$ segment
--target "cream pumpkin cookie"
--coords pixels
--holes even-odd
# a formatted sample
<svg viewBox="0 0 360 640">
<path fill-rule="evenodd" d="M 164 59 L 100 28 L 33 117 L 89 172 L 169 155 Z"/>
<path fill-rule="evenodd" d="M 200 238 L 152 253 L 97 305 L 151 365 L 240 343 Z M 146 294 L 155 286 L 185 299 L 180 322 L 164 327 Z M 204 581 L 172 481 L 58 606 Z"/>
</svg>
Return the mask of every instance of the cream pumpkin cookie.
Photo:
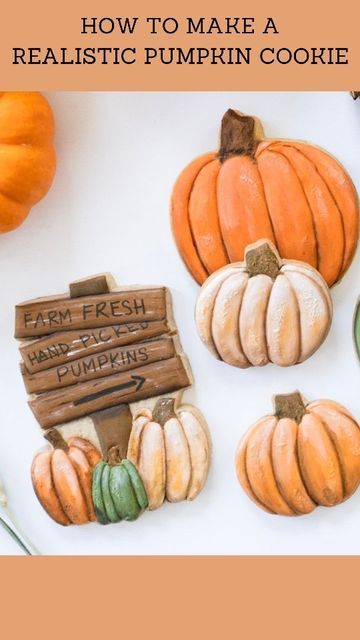
<svg viewBox="0 0 360 640">
<path fill-rule="evenodd" d="M 245 261 L 224 267 L 208 278 L 202 287 L 197 300 L 195 314 L 197 328 L 200 338 L 213 355 L 227 363 L 237 367 L 262 366 L 270 362 L 282 366 L 289 366 L 302 362 L 311 356 L 323 342 L 330 328 L 332 316 L 332 303 L 327 284 L 319 273 L 308 265 L 297 261 L 281 260 L 274 246 L 268 240 L 261 240 L 245 249 Z"/>
<path fill-rule="evenodd" d="M 176 408 L 174 398 L 161 398 L 157 402 L 153 410 L 141 409 L 136 412 L 133 426 L 130 437 L 127 457 L 136 465 L 143 480 L 147 492 L 149 503 L 149 509 L 157 509 L 166 499 L 171 502 L 177 502 L 183 500 L 193 500 L 203 488 L 207 477 L 210 453 L 209 442 L 206 425 L 203 418 L 196 408 L 189 405 L 181 405 Z"/>
</svg>

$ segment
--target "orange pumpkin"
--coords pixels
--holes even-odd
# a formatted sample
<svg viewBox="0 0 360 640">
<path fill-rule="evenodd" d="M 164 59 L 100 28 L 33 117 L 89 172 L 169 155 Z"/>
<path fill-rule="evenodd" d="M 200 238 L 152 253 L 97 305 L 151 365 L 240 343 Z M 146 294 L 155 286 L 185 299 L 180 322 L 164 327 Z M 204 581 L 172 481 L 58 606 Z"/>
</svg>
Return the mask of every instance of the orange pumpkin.
<svg viewBox="0 0 360 640">
<path fill-rule="evenodd" d="M 294 259 L 308 263 L 319 271 L 330 286 L 337 282 L 350 266 L 358 241 L 359 206 L 357 193 L 351 180 L 338 161 L 321 149 L 304 142 L 265 139 L 260 123 L 252 117 L 229 110 L 222 120 L 220 151 L 208 153 L 194 160 L 180 175 L 173 189 L 171 211 L 173 231 L 179 251 L 188 269 L 198 283 L 203 283 L 209 275 L 226 264 L 243 260 L 246 246 L 262 238 L 273 241 L 283 259 Z"/>
<path fill-rule="evenodd" d="M 261 419 L 249 430 L 241 442 L 236 457 L 236 468 L 239 481 L 248 496 L 261 508 L 271 513 L 290 516 L 310 513 L 317 505 L 334 506 L 348 499 L 358 487 L 360 480 L 360 429 L 358 424 L 346 409 L 337 403 L 329 400 L 320 400 L 307 404 L 299 393 L 275 397 L 275 414 Z"/>
<path fill-rule="evenodd" d="M 29 214 L 31 207 L 44 197 L 52 184 L 56 165 L 55 151 L 53 147 L 54 127 L 54 121 L 52 111 L 46 99 L 40 94 L 36 92 L 0 92 L 0 232 L 4 233 L 12 230 L 19 226 Z"/>
<path fill-rule="evenodd" d="M 45 436 L 54 446 L 53 450 L 41 451 L 34 458 L 31 471 L 32 481 L 35 492 L 41 504 L 50 517 L 61 525 L 82 524 L 92 521 L 96 521 L 92 498 L 92 473 L 95 466 L 101 459 L 99 452 L 89 441 L 79 437 L 70 437 L 67 443 L 56 430 L 50 430 Z"/>
</svg>

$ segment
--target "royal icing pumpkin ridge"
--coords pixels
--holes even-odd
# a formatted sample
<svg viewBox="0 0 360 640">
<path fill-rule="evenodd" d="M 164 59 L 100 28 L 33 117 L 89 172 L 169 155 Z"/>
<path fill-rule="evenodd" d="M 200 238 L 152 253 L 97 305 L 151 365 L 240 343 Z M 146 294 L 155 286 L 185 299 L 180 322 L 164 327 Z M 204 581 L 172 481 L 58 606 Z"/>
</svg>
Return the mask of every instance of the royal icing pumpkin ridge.
<svg viewBox="0 0 360 640">
<path fill-rule="evenodd" d="M 196 326 L 201 340 L 213 355 L 227 363 L 242 368 L 253 366 L 263 366 L 271 362 L 281 366 L 290 366 L 304 361 L 316 351 L 325 339 L 331 325 L 332 313 L 332 301 L 325 281 L 315 269 L 301 262 L 281 260 L 274 246 L 268 240 L 261 240 L 245 249 L 245 261 L 224 267 L 209 277 L 200 290 L 195 309 Z"/>
<path fill-rule="evenodd" d="M 351 263 L 358 242 L 359 226 L 359 201 L 354 185 L 345 170 L 338 161 L 322 149 L 304 142 L 265 139 L 260 122 L 256 118 L 239 114 L 230 108 L 222 119 L 219 153 L 208 153 L 196 159 L 185 168 L 176 181 L 171 198 L 171 217 L 174 236 L 180 253 L 188 269 L 200 285 L 210 274 L 229 263 L 243 261 L 246 246 L 265 237 L 276 246 L 282 258 L 302 261 L 316 268 L 331 286 L 341 279 Z"/>
<path fill-rule="evenodd" d="M 318 506 L 332 507 L 348 499 L 356 490 L 360 481 L 360 429 L 358 424 L 348 411 L 338 403 L 330 400 L 319 400 L 308 404 L 298 391 L 291 394 L 274 396 L 275 411 L 273 415 L 263 417 L 251 427 L 240 442 L 235 461 L 238 480 L 246 493 L 260 508 L 273 514 L 291 516 L 310 513 Z"/>
<path fill-rule="evenodd" d="M 16 305 L 15 336 L 20 339 L 21 371 L 29 398 L 28 403 L 51 446 L 35 455 L 32 470 L 32 482 L 39 501 L 50 516 L 60 525 L 83 524 L 94 521 L 104 524 L 126 520 L 136 520 L 146 508 L 157 509 L 166 499 L 172 502 L 194 499 L 205 485 L 210 459 L 210 439 L 205 421 L 194 407 L 180 404 L 181 391 L 192 384 L 190 368 L 179 341 L 171 307 L 170 291 L 164 287 L 129 287 L 115 288 L 113 280 L 104 274 L 70 284 L 69 295 L 40 298 Z"/>
<path fill-rule="evenodd" d="M 51 108 L 46 99 L 39 92 L 0 92 L 0 233 L 11 231 L 20 225 L 28 215 L 32 207 L 44 197 L 52 184 L 56 167 L 56 158 L 53 144 L 54 132 L 54 120 Z"/>
</svg>

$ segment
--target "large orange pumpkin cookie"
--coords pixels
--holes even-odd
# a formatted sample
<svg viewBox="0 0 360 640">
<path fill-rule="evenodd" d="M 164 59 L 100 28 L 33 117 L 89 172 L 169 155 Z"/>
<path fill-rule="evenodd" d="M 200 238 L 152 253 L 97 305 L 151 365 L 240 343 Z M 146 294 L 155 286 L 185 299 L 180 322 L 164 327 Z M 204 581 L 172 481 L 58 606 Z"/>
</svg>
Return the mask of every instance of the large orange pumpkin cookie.
<svg viewBox="0 0 360 640">
<path fill-rule="evenodd" d="M 236 469 L 239 481 L 246 493 L 259 507 L 273 514 L 293 516 L 310 513 L 318 506 L 334 506 L 348 499 L 358 487 L 360 480 L 360 432 L 359 425 L 346 409 L 334 401 L 320 400 L 308 404 L 297 391 L 288 395 L 275 396 L 275 414 L 262 418 L 252 426 L 241 441 L 236 456 Z"/>
<path fill-rule="evenodd" d="M 208 153 L 194 160 L 181 173 L 173 189 L 171 211 L 173 230 L 179 251 L 188 269 L 199 284 L 212 273 L 228 263 L 243 260 L 246 245 L 265 237 L 276 245 L 282 258 L 301 260 L 318 269 L 330 287 L 337 282 L 349 267 L 357 245 L 359 213 L 358 197 L 352 181 L 338 161 L 320 148 L 298 141 L 265 139 L 260 123 L 253 117 L 242 115 L 230 109 L 222 119 L 220 151 Z"/>
<path fill-rule="evenodd" d="M 11 231 L 20 225 L 28 215 L 32 206 L 44 197 L 51 186 L 55 171 L 56 161 L 53 145 L 54 129 L 54 121 L 51 107 L 43 96 L 36 92 L 0 92 L 0 233 Z"/>
</svg>

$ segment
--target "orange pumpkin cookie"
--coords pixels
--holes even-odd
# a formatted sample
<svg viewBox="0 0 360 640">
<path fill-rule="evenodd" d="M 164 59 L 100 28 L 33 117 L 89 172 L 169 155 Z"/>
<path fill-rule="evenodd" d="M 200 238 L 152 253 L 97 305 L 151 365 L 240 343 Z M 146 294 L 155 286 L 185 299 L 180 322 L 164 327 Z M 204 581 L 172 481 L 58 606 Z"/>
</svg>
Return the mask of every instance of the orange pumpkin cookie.
<svg viewBox="0 0 360 640">
<path fill-rule="evenodd" d="M 55 152 L 53 147 L 54 127 L 54 121 L 52 111 L 47 101 L 39 92 L 0 92 L 0 233 L 11 231 L 20 225 L 28 215 L 32 206 L 42 199 L 48 191 L 52 183 L 56 166 Z"/>
<path fill-rule="evenodd" d="M 34 458 L 31 471 L 33 487 L 40 502 L 49 515 L 58 523 L 63 525 L 76 524 L 84 524 L 91 521 L 96 521 L 92 498 L 92 475 L 95 465 L 101 460 L 101 456 L 97 449 L 88 441 L 79 437 L 72 437 L 66 442 L 57 430 L 52 430 L 47 433 L 47 438 L 53 445 L 53 450 L 42 450 Z"/>
<path fill-rule="evenodd" d="M 326 282 L 316 270 L 302 262 L 281 260 L 274 246 L 268 241 L 261 240 L 245 249 L 245 262 L 226 266 L 215 273 L 203 284 L 196 305 L 196 324 L 200 338 L 213 355 L 227 363 L 237 367 L 262 366 L 271 362 L 281 366 L 289 366 L 302 362 L 311 356 L 323 342 L 330 328 L 332 316 L 332 303 Z"/>
<path fill-rule="evenodd" d="M 245 435 L 240 444 L 236 456 L 236 470 L 239 481 L 246 493 L 259 507 L 273 514 L 293 516 L 310 513 L 317 506 L 334 506 L 348 499 L 357 489 L 360 479 L 360 432 L 359 425 L 346 409 L 337 403 L 329 400 L 319 400 L 308 404 L 297 391 L 291 394 L 275 396 L 275 411 L 274 415 L 264 417 L 254 424 Z"/>
<path fill-rule="evenodd" d="M 282 258 L 299 260 L 308 263 L 319 271 L 330 287 L 336 283 L 348 269 L 358 243 L 359 208 L 358 197 L 353 183 L 339 162 L 323 150 L 304 142 L 265 139 L 261 125 L 255 118 L 242 115 L 230 109 L 222 119 L 220 151 L 208 153 L 194 160 L 179 176 L 173 190 L 171 205 L 172 227 L 179 251 L 189 271 L 200 285 L 213 272 L 229 263 L 243 260 L 246 246 L 262 238 L 266 238 L 275 244 Z"/>
</svg>

